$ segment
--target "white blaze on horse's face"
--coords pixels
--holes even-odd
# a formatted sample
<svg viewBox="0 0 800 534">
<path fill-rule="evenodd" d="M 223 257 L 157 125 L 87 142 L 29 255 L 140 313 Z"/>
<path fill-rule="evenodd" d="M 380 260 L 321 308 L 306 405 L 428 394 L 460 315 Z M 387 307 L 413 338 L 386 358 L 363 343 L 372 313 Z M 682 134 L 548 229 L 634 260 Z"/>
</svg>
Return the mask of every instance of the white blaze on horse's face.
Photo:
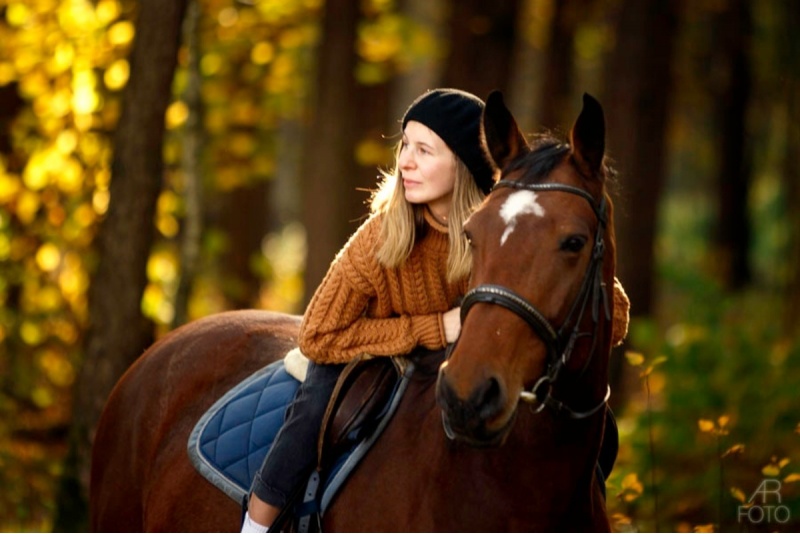
<svg viewBox="0 0 800 534">
<path fill-rule="evenodd" d="M 506 227 L 501 237 L 501 246 L 503 246 L 510 235 L 514 230 L 516 226 L 518 217 L 527 214 L 532 214 L 542 218 L 545 214 L 544 208 L 537 202 L 537 192 L 524 190 L 515 192 L 509 195 L 499 212 L 506 225 Z"/>
</svg>

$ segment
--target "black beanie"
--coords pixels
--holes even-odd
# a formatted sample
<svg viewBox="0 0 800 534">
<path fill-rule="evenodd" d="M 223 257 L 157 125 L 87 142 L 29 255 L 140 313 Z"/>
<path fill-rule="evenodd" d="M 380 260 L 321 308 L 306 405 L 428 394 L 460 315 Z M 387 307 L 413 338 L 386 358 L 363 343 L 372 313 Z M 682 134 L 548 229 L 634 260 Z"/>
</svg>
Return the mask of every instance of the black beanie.
<svg viewBox="0 0 800 534">
<path fill-rule="evenodd" d="M 467 92 L 455 89 L 435 89 L 421 95 L 409 106 L 402 120 L 403 131 L 409 121 L 416 121 L 428 127 L 438 135 L 469 169 L 479 188 L 487 195 L 493 186 L 493 170 L 487 161 L 480 140 L 480 122 L 484 104 L 481 99 Z"/>
</svg>

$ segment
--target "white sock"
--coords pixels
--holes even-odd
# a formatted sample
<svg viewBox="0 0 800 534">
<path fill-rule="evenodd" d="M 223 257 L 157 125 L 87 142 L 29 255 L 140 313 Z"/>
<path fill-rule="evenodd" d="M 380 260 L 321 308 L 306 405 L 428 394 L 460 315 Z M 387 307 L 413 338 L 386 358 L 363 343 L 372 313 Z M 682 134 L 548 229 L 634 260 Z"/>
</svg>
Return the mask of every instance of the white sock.
<svg viewBox="0 0 800 534">
<path fill-rule="evenodd" d="M 268 527 L 260 524 L 253 520 L 247 511 L 245 517 L 241 530 L 242 533 L 268 533 Z"/>
</svg>

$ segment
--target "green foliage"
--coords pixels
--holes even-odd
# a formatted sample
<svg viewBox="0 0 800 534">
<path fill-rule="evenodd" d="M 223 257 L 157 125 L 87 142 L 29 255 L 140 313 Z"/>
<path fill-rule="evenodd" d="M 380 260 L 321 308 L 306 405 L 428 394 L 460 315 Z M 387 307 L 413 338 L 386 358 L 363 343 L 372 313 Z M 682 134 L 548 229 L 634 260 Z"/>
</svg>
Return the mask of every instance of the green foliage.
<svg viewBox="0 0 800 534">
<path fill-rule="evenodd" d="M 660 327 L 646 321 L 631 325 L 632 343 L 661 360 L 662 364 L 638 376 L 641 388 L 623 413 L 623 448 L 619 472 L 611 480 L 622 496 L 614 504 L 616 511 L 645 531 L 659 527 L 682 532 L 695 527 L 725 529 L 796 528 L 800 517 L 793 517 L 790 524 L 741 525 L 738 511 L 765 478 L 781 480 L 783 504 L 796 511 L 800 505 L 800 486 L 796 484 L 800 454 L 796 384 L 800 382 L 800 340 L 787 338 L 781 332 L 779 319 L 783 302 L 779 295 L 749 291 L 739 295 L 724 294 L 710 279 L 677 269 L 663 274 L 672 305 L 665 324 Z M 624 477 L 634 473 L 645 483 L 639 499 L 625 502 Z M 647 363 L 635 358 L 630 358 L 640 369 Z"/>
</svg>

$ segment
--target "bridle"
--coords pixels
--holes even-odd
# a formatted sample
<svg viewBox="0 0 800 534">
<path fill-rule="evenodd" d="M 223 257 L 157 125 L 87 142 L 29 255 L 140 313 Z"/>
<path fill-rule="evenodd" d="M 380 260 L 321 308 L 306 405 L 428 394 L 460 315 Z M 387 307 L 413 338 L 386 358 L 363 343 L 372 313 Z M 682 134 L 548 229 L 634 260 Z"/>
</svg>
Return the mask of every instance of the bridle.
<svg viewBox="0 0 800 534">
<path fill-rule="evenodd" d="M 530 390 L 523 390 L 519 398 L 526 402 L 540 404 L 535 411 L 539 412 L 547 406 L 574 419 L 582 419 L 591 416 L 605 406 L 610 396 L 610 386 L 601 402 L 587 411 L 576 411 L 552 396 L 553 387 L 561 371 L 569 361 L 577 339 L 584 336 L 593 336 L 591 352 L 581 372 L 586 370 L 594 354 L 599 324 L 599 308 L 602 300 L 606 319 L 611 320 L 607 291 L 602 276 L 602 264 L 605 250 L 604 233 L 607 222 L 607 208 L 605 196 L 597 203 L 589 193 L 581 188 L 559 183 L 529 184 L 508 180 L 499 180 L 492 190 L 503 187 L 538 192 L 548 192 L 557 191 L 577 195 L 588 201 L 598 220 L 591 258 L 578 293 L 563 324 L 557 328 L 534 306 L 521 296 L 509 288 L 495 284 L 480 285 L 467 292 L 462 301 L 460 315 L 463 324 L 470 309 L 477 303 L 495 304 L 510 310 L 525 321 L 544 343 L 547 349 L 547 369 Z M 590 302 L 594 324 L 594 332 L 579 332 L 580 325 Z"/>
</svg>

